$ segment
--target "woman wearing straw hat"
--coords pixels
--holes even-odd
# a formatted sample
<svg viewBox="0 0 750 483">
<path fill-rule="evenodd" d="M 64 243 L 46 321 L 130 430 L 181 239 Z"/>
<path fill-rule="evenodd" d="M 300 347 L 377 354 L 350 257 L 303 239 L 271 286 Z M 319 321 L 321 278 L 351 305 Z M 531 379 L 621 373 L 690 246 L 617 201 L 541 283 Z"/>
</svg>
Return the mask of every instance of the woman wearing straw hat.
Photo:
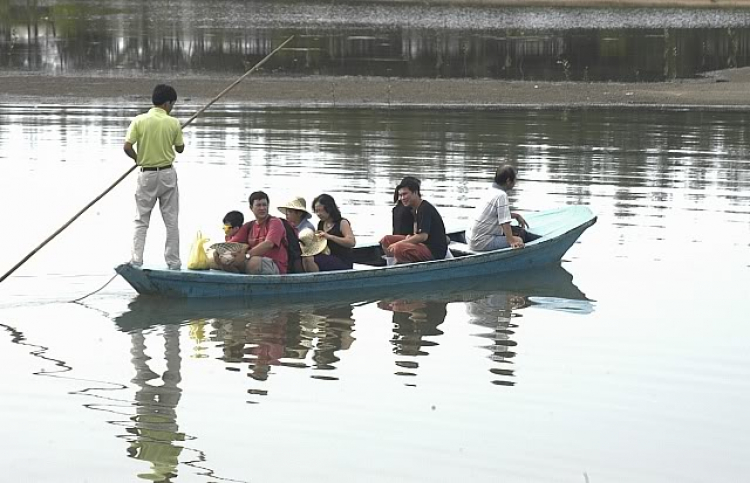
<svg viewBox="0 0 750 483">
<path fill-rule="evenodd" d="M 327 194 L 321 194 L 313 200 L 312 207 L 316 215 L 320 219 L 316 236 L 326 240 L 330 251 L 328 255 L 321 253 L 312 257 L 303 257 L 303 264 L 307 272 L 353 269 L 353 255 L 352 248 L 357 244 L 348 219 L 343 219 L 333 197 Z"/>
<path fill-rule="evenodd" d="M 286 203 L 278 207 L 278 210 L 285 215 L 286 220 L 296 228 L 297 228 L 298 233 L 305 229 L 315 231 L 315 226 L 308 220 L 313 216 L 306 210 L 306 200 L 302 197 L 296 197 Z"/>
</svg>

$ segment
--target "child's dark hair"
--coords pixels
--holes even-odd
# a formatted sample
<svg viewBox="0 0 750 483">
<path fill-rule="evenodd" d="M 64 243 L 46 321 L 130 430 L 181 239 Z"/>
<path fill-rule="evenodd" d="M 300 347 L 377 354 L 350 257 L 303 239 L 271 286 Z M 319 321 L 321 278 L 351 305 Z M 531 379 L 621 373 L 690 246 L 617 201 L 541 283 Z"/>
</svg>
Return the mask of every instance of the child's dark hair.
<svg viewBox="0 0 750 483">
<path fill-rule="evenodd" d="M 339 222 L 342 218 L 340 211 L 333 197 L 327 194 L 321 194 L 314 199 L 312 205 L 314 211 L 315 206 L 319 204 L 324 207 L 325 210 L 329 215 L 334 222 Z"/>
<path fill-rule="evenodd" d="M 159 84 L 154 88 L 152 96 L 152 103 L 156 106 L 160 106 L 168 102 L 174 103 L 177 99 L 177 95 L 176 91 L 172 86 L 164 84 Z"/>
<path fill-rule="evenodd" d="M 241 227 L 244 223 L 244 216 L 241 212 L 237 211 L 229 211 L 223 219 L 223 223 L 230 226 L 234 228 Z"/>
</svg>

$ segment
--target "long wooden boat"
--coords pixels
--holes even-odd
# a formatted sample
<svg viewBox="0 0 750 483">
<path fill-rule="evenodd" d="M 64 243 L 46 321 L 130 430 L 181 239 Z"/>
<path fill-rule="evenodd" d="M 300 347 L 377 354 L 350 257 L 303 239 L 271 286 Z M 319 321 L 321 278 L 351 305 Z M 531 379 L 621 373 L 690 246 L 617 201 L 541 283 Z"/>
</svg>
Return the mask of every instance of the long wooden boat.
<svg viewBox="0 0 750 483">
<path fill-rule="evenodd" d="M 238 298 L 249 300 L 271 297 L 304 297 L 347 293 L 394 287 L 441 282 L 457 282 L 470 278 L 489 276 L 500 273 L 538 268 L 558 262 L 585 230 L 596 222 L 596 216 L 586 206 L 568 206 L 562 208 L 524 215 L 530 226 L 530 231 L 539 238 L 527 243 L 523 249 L 506 249 L 484 252 L 473 252 L 463 241 L 463 232 L 450 233 L 451 242 L 449 246 L 453 258 L 416 263 L 385 266 L 380 248 L 374 245 L 355 248 L 355 269 L 350 270 L 282 275 L 253 275 L 235 274 L 219 271 L 166 270 L 122 264 L 115 269 L 139 294 L 178 298 Z"/>
</svg>

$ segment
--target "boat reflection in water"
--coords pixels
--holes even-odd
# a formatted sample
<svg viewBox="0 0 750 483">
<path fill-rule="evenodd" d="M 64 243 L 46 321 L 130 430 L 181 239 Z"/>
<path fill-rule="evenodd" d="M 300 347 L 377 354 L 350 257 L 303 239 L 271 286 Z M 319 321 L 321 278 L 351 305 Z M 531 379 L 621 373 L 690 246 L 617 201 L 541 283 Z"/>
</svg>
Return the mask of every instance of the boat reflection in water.
<svg viewBox="0 0 750 483">
<path fill-rule="evenodd" d="M 572 282 L 572 276 L 558 265 L 541 270 L 524 272 L 513 278 L 512 287 L 500 277 L 473 280 L 469 283 L 433 285 L 409 291 L 409 298 L 403 298 L 403 288 L 377 293 L 366 299 L 351 294 L 351 299 L 325 305 L 318 303 L 271 303 L 261 306 L 230 300 L 179 300 L 138 297 L 128 306 L 130 310 L 115 318 L 118 329 L 130 333 L 132 361 L 135 374 L 132 381 L 137 386 L 134 414 L 127 423 L 128 455 L 151 463 L 151 472 L 139 477 L 167 482 L 176 474 L 180 458 L 204 462 L 200 465 L 205 472 L 206 455 L 184 443 L 192 438 L 180 430 L 177 420 L 177 408 L 182 396 L 181 375 L 180 331 L 187 331 L 194 343 L 192 357 L 221 360 L 227 371 L 247 372 L 253 387 L 247 390 L 248 403 L 256 404 L 268 397 L 274 386 L 270 381 L 275 373 L 285 370 L 307 370 L 314 379 L 335 380 L 341 361 L 340 353 L 353 347 L 356 323 L 376 323 L 370 310 L 366 319 L 357 320 L 356 308 L 373 305 L 383 310 L 374 314 L 391 312 L 393 330 L 390 342 L 396 355 L 396 376 L 407 378 L 406 385 L 415 386 L 421 359 L 428 357 L 444 336 L 451 336 L 445 323 L 449 304 L 465 304 L 468 322 L 489 330 L 476 335 L 484 341 L 480 345 L 490 351 L 489 357 L 497 364 L 490 369 L 492 385 L 512 386 L 516 383 L 512 364 L 517 352 L 514 337 L 518 312 L 532 305 L 584 313 L 594 310 L 591 302 Z M 163 338 L 163 362 L 147 357 L 146 338 L 151 341 Z M 166 366 L 161 376 L 150 368 Z M 198 453 L 195 458 L 186 458 L 185 451 Z"/>
<path fill-rule="evenodd" d="M 572 275 L 559 266 L 521 272 L 510 283 L 502 280 L 506 277 L 478 278 L 469 282 L 433 284 L 409 291 L 409 297 L 404 299 L 402 289 L 380 290 L 363 299 L 361 295 L 351 294 L 349 301 L 345 294 L 335 302 L 283 302 L 262 304 L 230 300 L 173 300 L 138 296 L 129 306 L 130 310 L 115 319 L 119 328 L 127 332 L 158 326 L 170 327 L 170 331 L 177 331 L 181 325 L 189 325 L 192 334 L 201 333 L 198 357 L 212 357 L 224 361 L 228 371 L 248 371 L 248 376 L 258 382 L 266 381 L 281 368 L 311 370 L 311 378 L 335 380 L 341 352 L 350 349 L 356 338 L 354 334 L 357 321 L 354 312 L 354 307 L 372 304 L 385 311 L 392 312 L 393 334 L 391 341 L 394 353 L 400 356 L 395 362 L 397 376 L 414 376 L 419 366 L 418 359 L 429 356 L 431 348 L 437 345 L 445 330 L 441 328 L 447 314 L 447 304 L 465 304 L 468 322 L 490 330 L 477 336 L 491 341 L 481 345 L 491 351 L 490 358 L 498 363 L 492 370 L 494 384 L 514 385 L 511 361 L 515 356 L 516 342 L 512 339 L 516 326 L 514 319 L 518 311 L 531 305 L 585 313 L 593 310 L 593 305 L 572 282 Z M 268 396 L 269 385 L 262 385 L 262 389 L 250 389 L 250 395 Z"/>
</svg>

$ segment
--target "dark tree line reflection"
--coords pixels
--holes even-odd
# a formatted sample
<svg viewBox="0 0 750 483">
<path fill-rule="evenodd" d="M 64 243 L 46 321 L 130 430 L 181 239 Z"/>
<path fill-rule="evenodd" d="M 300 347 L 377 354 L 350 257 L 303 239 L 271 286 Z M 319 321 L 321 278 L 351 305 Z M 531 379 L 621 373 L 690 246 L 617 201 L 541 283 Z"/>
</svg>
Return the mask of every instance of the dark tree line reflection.
<svg viewBox="0 0 750 483">
<path fill-rule="evenodd" d="M 508 29 L 477 31 L 425 28 L 395 27 L 387 30 L 353 26 L 334 30 L 310 27 L 301 31 L 288 28 L 215 28 L 198 23 L 169 19 L 158 29 L 148 18 L 150 8 L 136 14 L 123 10 L 90 7 L 80 4 L 43 6 L 31 1 L 21 7 L 4 0 L 0 2 L 0 69 L 62 73 L 133 71 L 170 72 L 201 74 L 238 74 L 254 64 L 292 33 L 297 35 L 292 47 L 278 54 L 264 68 L 264 72 L 284 75 L 373 76 L 435 78 L 486 78 L 522 80 L 579 81 L 659 81 L 691 77 L 702 72 L 748 65 L 750 28 L 709 28 L 532 30 Z"/>
<path fill-rule="evenodd" d="M 750 122 L 742 111 L 608 109 L 532 110 L 446 110 L 437 115 L 432 110 L 312 109 L 240 109 L 227 112 L 216 109 L 202 116 L 200 129 L 194 132 L 190 150 L 202 157 L 219 152 L 236 161 L 228 162 L 221 155 L 215 158 L 233 173 L 275 172 L 277 184 L 283 176 L 315 175 L 329 176 L 336 189 L 360 190 L 358 203 L 382 206 L 390 203 L 392 186 L 405 175 L 416 175 L 426 181 L 425 190 L 441 206 L 474 206 L 464 195 L 468 186 L 486 182 L 498 158 L 517 164 L 525 179 L 547 184 L 546 190 L 569 202 L 589 204 L 596 189 L 609 186 L 619 215 L 626 216 L 645 206 L 661 211 L 668 209 L 676 188 L 689 188 L 694 199 L 717 197 L 728 207 L 746 212 L 743 194 L 750 186 L 750 173 L 746 168 L 750 143 Z M 19 137 L 2 136 L 6 126 L 26 126 L 22 134 L 32 146 L 40 133 L 54 133 L 68 146 L 85 146 L 87 139 L 111 137 L 113 132 L 123 135 L 130 118 L 145 107 L 106 112 L 91 108 L 67 109 L 0 108 L 0 149 L 9 149 Z M 194 111 L 182 105 L 174 115 L 186 119 Z M 303 160 L 304 153 L 314 152 L 318 161 L 313 165 Z M 522 183 L 513 196 L 522 196 L 525 188 Z M 382 187 L 380 192 L 372 191 L 375 185 Z M 238 199 L 248 193 L 237 193 Z"/>
</svg>

